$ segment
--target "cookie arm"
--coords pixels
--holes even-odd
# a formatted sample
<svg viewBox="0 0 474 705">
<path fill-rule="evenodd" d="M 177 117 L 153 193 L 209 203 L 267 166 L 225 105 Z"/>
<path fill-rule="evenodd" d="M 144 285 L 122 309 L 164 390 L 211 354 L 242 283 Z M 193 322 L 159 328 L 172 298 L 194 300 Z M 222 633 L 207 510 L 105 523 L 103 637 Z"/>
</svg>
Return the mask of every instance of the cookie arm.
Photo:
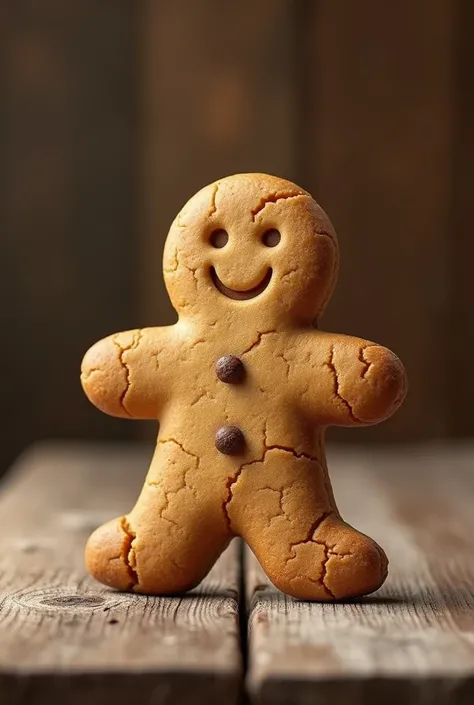
<svg viewBox="0 0 474 705">
<path fill-rule="evenodd" d="M 166 328 L 155 328 L 151 329 L 138 329 L 119 333 L 100 340 L 89 349 L 83 359 L 81 367 L 81 383 L 85 393 L 91 402 L 105 413 L 119 417 L 148 419 L 157 418 L 165 392 L 165 375 L 159 373 L 159 366 L 157 360 L 159 349 L 163 347 Z"/>
<path fill-rule="evenodd" d="M 407 392 L 407 380 L 404 368 L 398 357 L 387 348 L 361 339 L 340 335 L 331 335 L 328 339 L 327 353 L 322 365 L 321 382 L 324 389 L 330 391 L 329 397 L 324 393 L 319 400 L 327 399 L 327 403 L 319 404 L 320 412 L 326 425 L 339 425 L 346 426 L 375 424 L 388 418 L 398 409 Z"/>
</svg>

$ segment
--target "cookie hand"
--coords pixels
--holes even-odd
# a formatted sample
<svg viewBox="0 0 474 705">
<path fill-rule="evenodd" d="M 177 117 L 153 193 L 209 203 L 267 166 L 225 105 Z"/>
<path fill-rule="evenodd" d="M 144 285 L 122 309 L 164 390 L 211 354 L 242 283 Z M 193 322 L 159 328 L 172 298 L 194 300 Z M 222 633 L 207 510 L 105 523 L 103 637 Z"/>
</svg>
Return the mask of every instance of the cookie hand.
<svg viewBox="0 0 474 705">
<path fill-rule="evenodd" d="M 85 354 L 81 367 L 81 381 L 84 391 L 91 402 L 105 413 L 115 416 L 129 418 L 157 418 L 159 403 L 157 399 L 157 367 L 153 360 L 153 350 L 155 341 L 147 335 L 147 329 L 143 330 L 136 329 L 110 336 L 94 344 Z M 153 329 L 153 339 L 157 336 L 162 329 Z M 149 354 L 144 355 L 143 347 L 150 347 Z"/>
<path fill-rule="evenodd" d="M 333 402 L 330 407 L 328 423 L 336 425 L 368 425 L 377 423 L 391 416 L 401 404 L 407 392 L 407 381 L 405 371 L 398 357 L 387 348 L 355 338 L 342 336 L 331 346 L 329 358 L 324 364 L 327 374 L 331 376 L 333 388 Z"/>
</svg>

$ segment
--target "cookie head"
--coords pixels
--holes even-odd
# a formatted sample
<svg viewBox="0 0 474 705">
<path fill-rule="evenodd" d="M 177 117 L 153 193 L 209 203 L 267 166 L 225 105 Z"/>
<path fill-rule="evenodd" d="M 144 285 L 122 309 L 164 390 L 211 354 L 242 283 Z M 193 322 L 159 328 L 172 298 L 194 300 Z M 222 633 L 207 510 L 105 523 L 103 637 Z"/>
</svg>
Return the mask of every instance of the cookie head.
<svg viewBox="0 0 474 705">
<path fill-rule="evenodd" d="M 338 253 L 336 236 L 328 217 L 308 193 L 289 181 L 262 174 L 242 174 L 225 178 L 202 189 L 184 206 L 171 227 L 164 250 L 164 271 L 165 281 L 172 303 L 180 315 L 204 315 L 205 310 L 233 317 L 257 316 L 259 320 L 287 319 L 314 320 L 321 314 L 332 291 L 337 275 Z"/>
</svg>

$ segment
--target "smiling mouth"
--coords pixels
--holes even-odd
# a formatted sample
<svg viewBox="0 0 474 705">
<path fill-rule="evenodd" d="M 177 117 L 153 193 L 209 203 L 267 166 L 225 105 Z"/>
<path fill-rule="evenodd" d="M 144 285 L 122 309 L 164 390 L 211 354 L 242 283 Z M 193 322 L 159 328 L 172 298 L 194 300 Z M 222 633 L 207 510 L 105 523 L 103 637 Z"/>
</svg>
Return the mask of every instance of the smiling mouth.
<svg viewBox="0 0 474 705">
<path fill-rule="evenodd" d="M 211 267 L 211 277 L 214 285 L 218 290 L 221 293 L 227 297 L 236 300 L 246 300 L 251 299 L 259 295 L 267 288 L 272 276 L 272 268 L 269 268 L 261 282 L 256 286 L 246 290 L 237 290 L 227 287 L 219 278 L 214 267 Z"/>
</svg>

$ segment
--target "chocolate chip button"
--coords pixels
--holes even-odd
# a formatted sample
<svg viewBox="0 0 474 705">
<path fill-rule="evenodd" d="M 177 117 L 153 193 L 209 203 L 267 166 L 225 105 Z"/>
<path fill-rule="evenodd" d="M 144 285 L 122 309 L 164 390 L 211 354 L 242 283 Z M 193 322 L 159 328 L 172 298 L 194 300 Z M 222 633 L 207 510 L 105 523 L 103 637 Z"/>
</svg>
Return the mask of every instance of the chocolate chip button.
<svg viewBox="0 0 474 705">
<path fill-rule="evenodd" d="M 215 445 L 218 451 L 227 455 L 234 455 L 238 454 L 243 450 L 245 443 L 244 435 L 238 427 L 232 426 L 223 426 L 217 430 L 215 438 Z"/>
<path fill-rule="evenodd" d="M 227 355 L 218 359 L 216 363 L 216 373 L 218 377 L 222 382 L 230 384 L 236 384 L 242 381 L 245 373 L 245 369 L 242 362 L 238 357 L 231 355 Z"/>
</svg>

